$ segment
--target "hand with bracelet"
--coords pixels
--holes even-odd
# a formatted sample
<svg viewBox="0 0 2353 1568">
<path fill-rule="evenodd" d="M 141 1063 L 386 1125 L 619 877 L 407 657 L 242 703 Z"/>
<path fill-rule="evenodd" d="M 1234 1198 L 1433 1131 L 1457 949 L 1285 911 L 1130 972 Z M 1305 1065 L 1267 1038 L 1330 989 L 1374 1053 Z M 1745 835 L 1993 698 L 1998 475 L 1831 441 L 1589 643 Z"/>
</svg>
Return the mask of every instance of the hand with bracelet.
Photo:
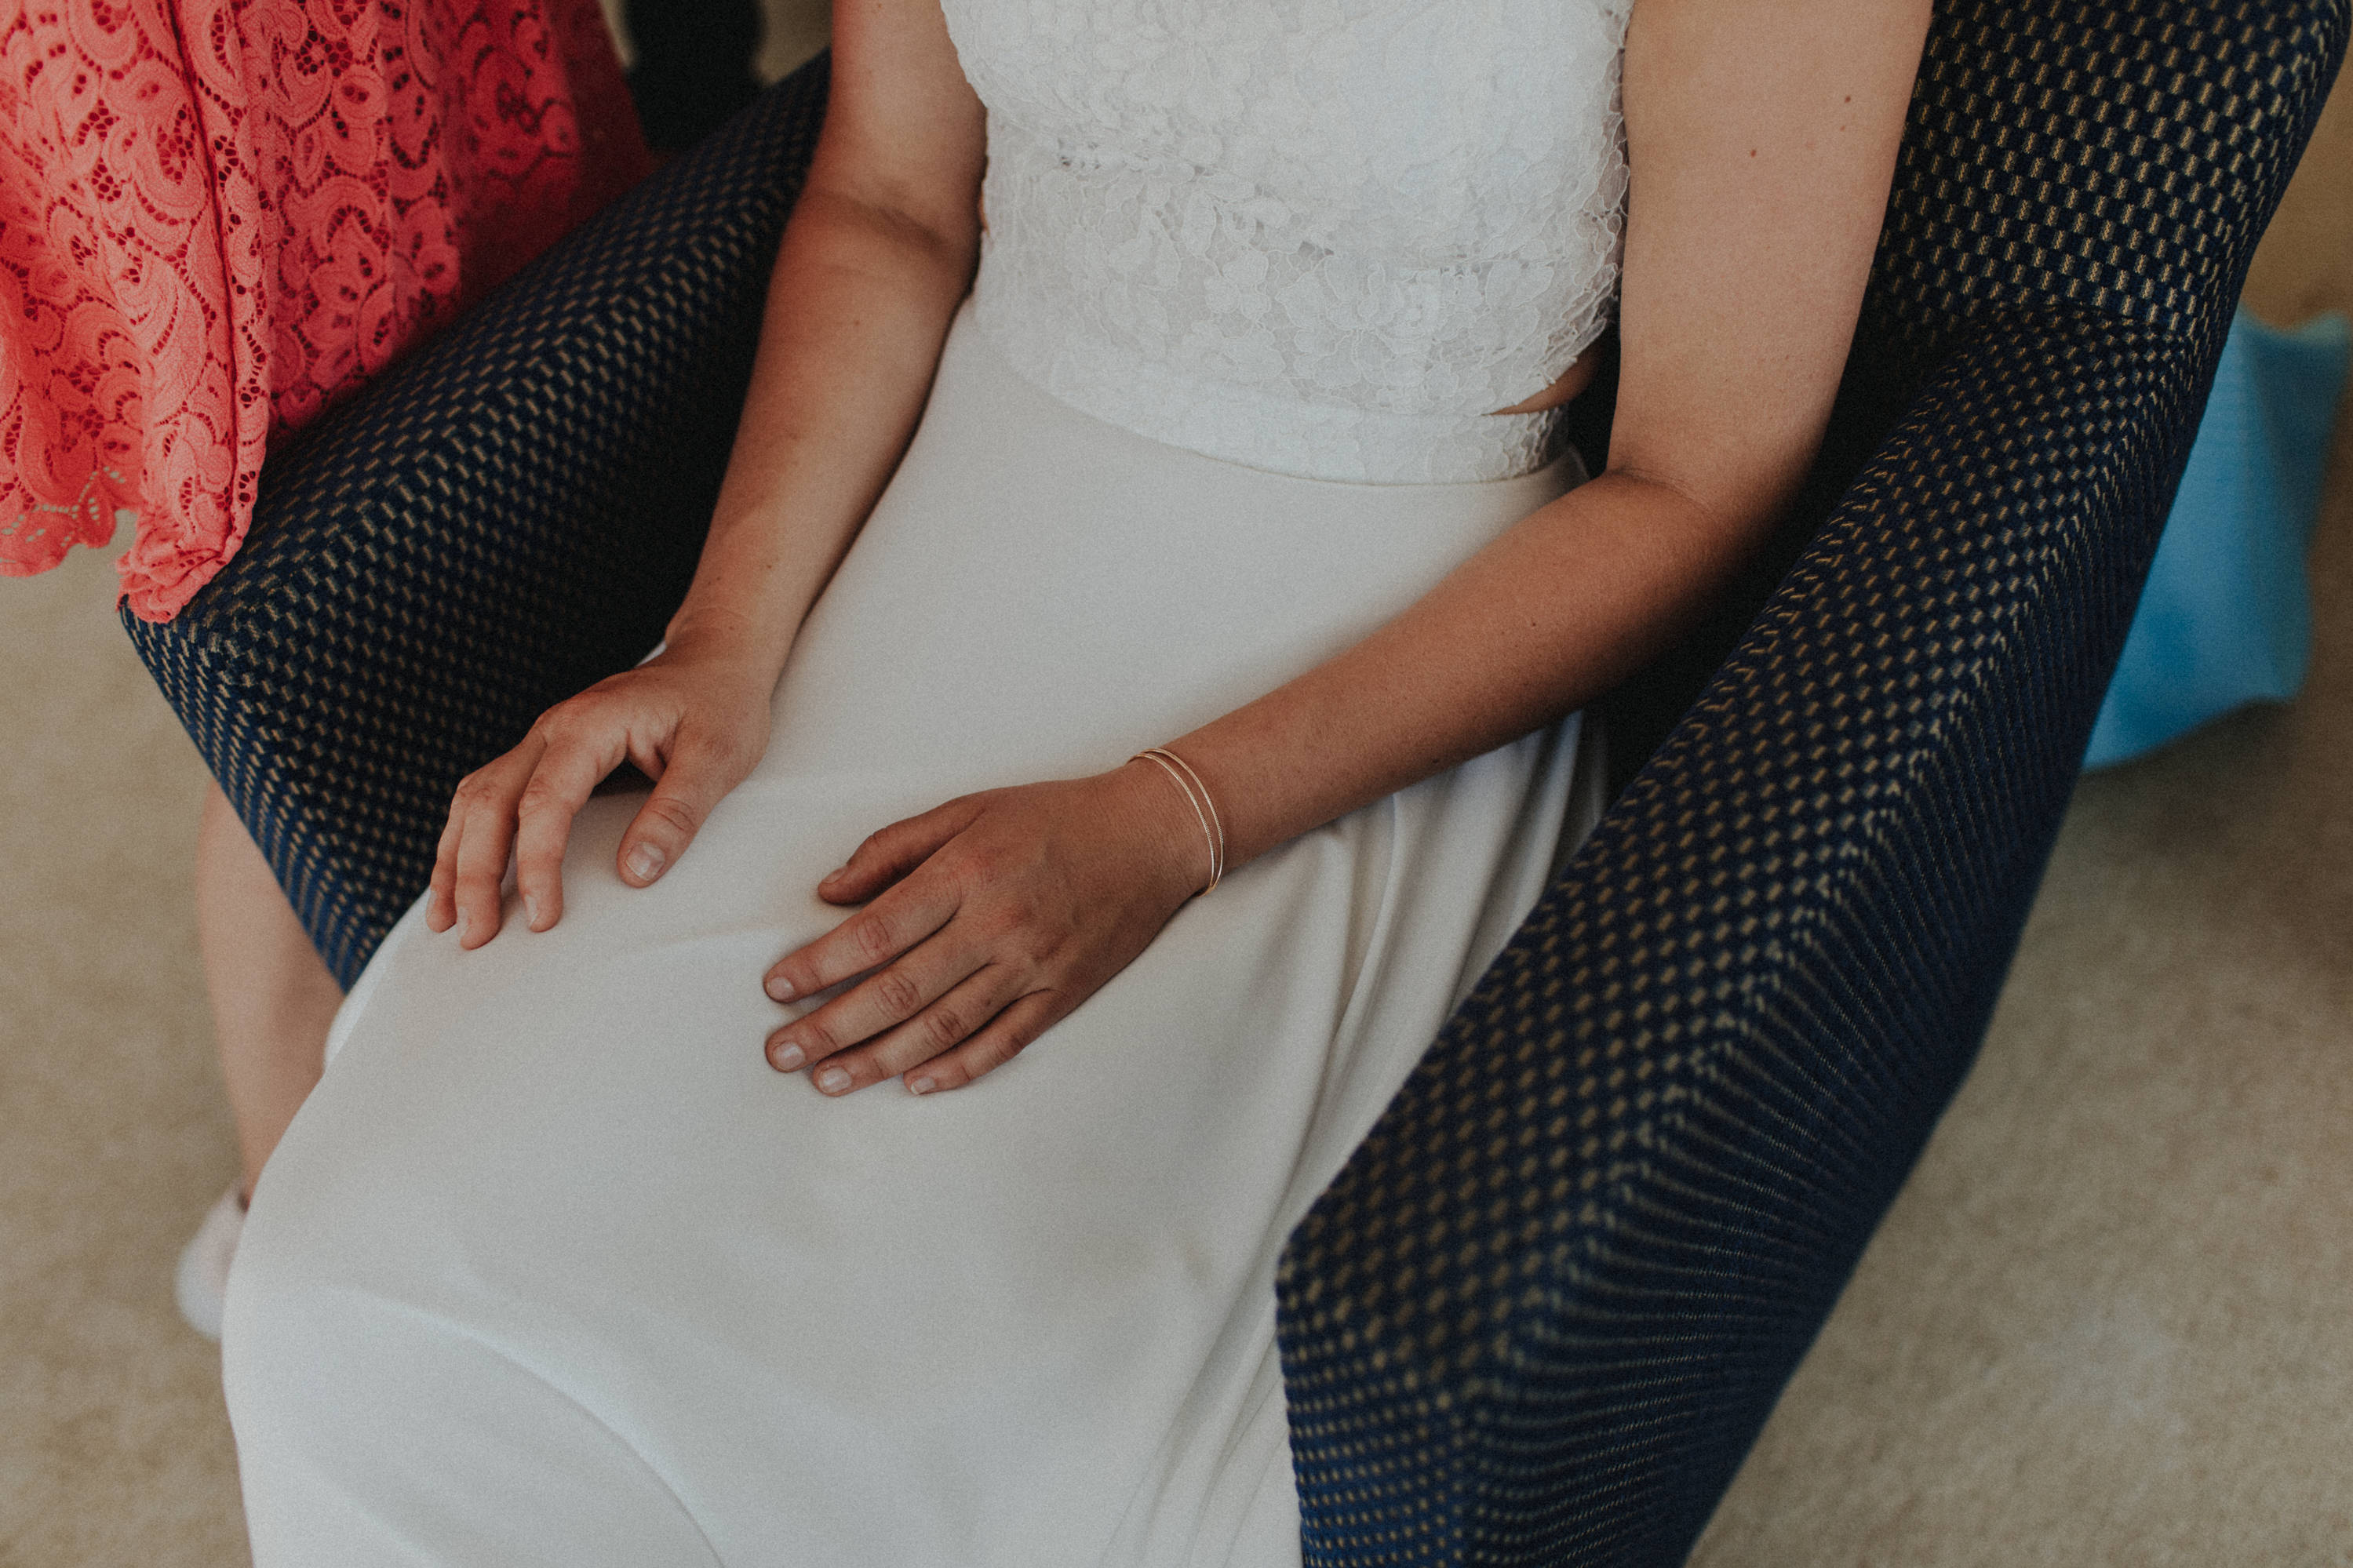
<svg viewBox="0 0 2353 1568">
<path fill-rule="evenodd" d="M 971 795 L 878 831 L 818 889 L 829 902 L 872 902 L 828 933 L 782 959 L 765 975 L 767 994 L 779 1002 L 811 995 L 870 969 L 875 973 L 846 993 L 771 1035 L 767 1058 L 780 1071 L 808 1068 L 819 1090 L 839 1095 L 897 1075 L 916 1094 L 960 1087 L 1014 1057 L 1140 953 L 1186 900 L 1214 887 L 1220 868 L 1213 804 L 1145 754 L 1105 774 Z"/>
</svg>

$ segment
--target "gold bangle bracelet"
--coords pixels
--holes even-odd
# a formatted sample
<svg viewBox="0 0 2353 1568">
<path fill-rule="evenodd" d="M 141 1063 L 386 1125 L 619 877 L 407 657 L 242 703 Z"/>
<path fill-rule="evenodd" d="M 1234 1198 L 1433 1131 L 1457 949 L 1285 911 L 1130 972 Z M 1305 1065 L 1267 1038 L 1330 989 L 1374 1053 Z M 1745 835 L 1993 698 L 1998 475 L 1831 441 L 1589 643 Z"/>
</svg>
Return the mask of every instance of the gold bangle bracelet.
<svg viewBox="0 0 2353 1568">
<path fill-rule="evenodd" d="M 1205 782 L 1185 759 L 1166 748 L 1151 748 L 1153 752 L 1173 763 L 1183 772 L 1196 792 L 1214 830 L 1214 868 L 1211 887 L 1221 881 L 1227 861 L 1227 844 L 1221 816 Z"/>
<path fill-rule="evenodd" d="M 1225 867 L 1226 847 L 1222 820 L 1205 784 L 1185 760 L 1164 748 L 1155 747 L 1140 752 L 1129 760 L 1149 760 L 1163 771 L 1184 795 L 1204 833 L 1210 859 L 1210 878 L 1201 893 L 1212 892 L 1221 881 Z"/>
</svg>

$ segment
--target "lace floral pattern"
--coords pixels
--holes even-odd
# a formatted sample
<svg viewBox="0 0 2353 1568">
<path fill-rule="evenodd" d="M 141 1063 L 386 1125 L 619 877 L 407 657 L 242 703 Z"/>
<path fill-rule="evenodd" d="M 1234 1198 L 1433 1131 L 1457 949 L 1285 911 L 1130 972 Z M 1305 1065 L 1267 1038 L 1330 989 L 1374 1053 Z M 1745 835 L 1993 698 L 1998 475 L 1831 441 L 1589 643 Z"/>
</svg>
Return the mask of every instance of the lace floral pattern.
<svg viewBox="0 0 2353 1568">
<path fill-rule="evenodd" d="M 250 519 L 258 474 L 271 439 L 315 416 L 643 173 L 647 159 L 596 0 L 14 0 L 0 11 L 0 574 L 26 574 L 57 564 L 72 544 L 105 542 L 121 508 L 136 511 L 140 532 L 120 565 L 128 603 L 145 619 L 167 619 L 235 553 Z"/>
<path fill-rule="evenodd" d="M 1224 458 L 1310 477 L 1382 482 L 1492 479 L 1539 467 L 1554 446 L 1555 416 L 1490 416 L 1547 387 L 1604 329 L 1615 289 L 1626 175 L 1617 92 L 1628 0 L 945 0 L 951 36 L 989 115 L 988 241 L 976 304 L 982 325 L 1013 362 L 1055 395 L 1115 424 Z"/>
</svg>

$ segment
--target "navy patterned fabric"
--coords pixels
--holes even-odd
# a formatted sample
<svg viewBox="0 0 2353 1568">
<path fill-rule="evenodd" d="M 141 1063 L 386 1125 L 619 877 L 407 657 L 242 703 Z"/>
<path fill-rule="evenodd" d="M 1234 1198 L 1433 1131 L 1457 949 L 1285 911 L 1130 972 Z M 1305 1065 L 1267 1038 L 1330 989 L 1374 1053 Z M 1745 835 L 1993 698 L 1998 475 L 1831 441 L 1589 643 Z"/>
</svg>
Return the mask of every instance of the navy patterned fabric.
<svg viewBox="0 0 2353 1568">
<path fill-rule="evenodd" d="M 1280 1283 L 1279 1324 L 1310 1563 L 1672 1564 L 1686 1553 L 1973 1055 L 2042 867 L 2191 435 L 2242 272 L 2339 63 L 2351 0 L 1947 0 L 1934 26 L 1859 342 L 1823 459 L 1778 548 L 1713 624 L 1620 696 L 1641 769 L 1292 1241 Z M 639 656 L 682 591 L 731 436 L 768 262 L 822 111 L 822 58 L 269 462 L 254 539 L 174 623 L 130 630 L 346 984 L 423 884 L 452 784 L 517 738 L 545 705 Z"/>
</svg>

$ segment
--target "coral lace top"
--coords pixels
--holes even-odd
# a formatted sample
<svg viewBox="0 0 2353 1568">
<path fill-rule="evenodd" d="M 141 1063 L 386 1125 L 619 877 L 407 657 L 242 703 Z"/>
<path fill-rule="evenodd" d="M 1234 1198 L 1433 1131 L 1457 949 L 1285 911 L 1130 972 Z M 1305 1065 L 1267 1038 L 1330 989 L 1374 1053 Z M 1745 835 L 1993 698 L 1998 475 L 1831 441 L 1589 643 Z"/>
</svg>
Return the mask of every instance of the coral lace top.
<svg viewBox="0 0 2353 1568">
<path fill-rule="evenodd" d="M 168 619 L 235 554 L 248 524 L 266 450 L 491 287 L 647 170 L 647 156 L 596 0 L 9 0 L 0 5 L 0 574 L 28 574 L 56 565 L 73 543 L 105 543 L 124 508 L 137 514 L 138 537 L 119 565 L 128 603 L 144 619 Z"/>
</svg>

